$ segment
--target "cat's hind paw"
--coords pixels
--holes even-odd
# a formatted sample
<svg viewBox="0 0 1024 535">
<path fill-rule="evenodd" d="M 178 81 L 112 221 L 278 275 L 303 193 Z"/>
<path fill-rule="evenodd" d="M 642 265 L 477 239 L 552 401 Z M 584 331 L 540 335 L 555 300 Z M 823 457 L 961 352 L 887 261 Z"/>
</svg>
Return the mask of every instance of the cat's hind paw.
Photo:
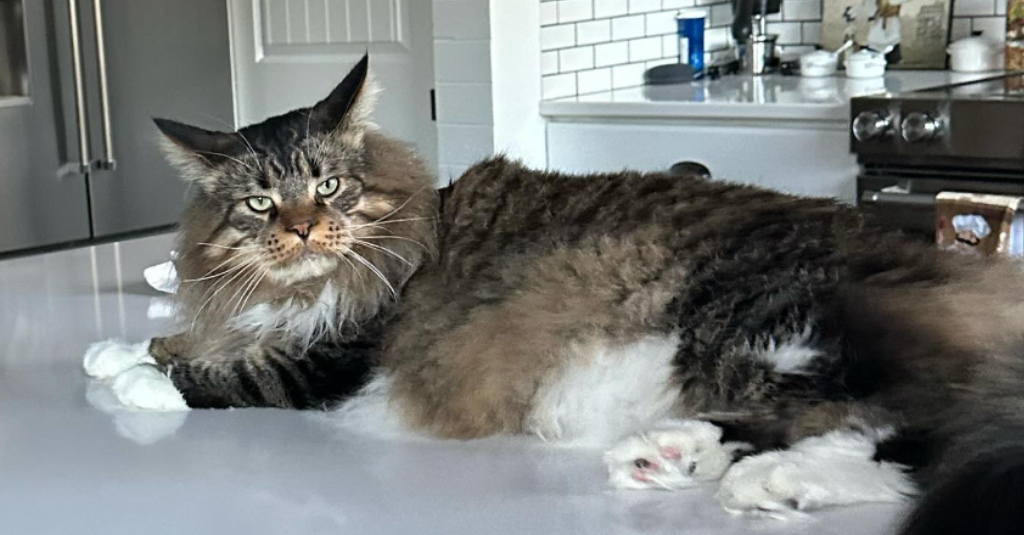
<svg viewBox="0 0 1024 535">
<path fill-rule="evenodd" d="M 721 444 L 722 430 L 711 423 L 693 420 L 677 420 L 667 422 L 648 432 L 628 437 L 605 453 L 604 459 L 608 470 L 609 482 L 613 487 L 627 489 L 658 489 L 675 490 L 694 486 L 702 482 L 718 480 L 733 462 L 735 451 L 743 449 L 743 444 Z"/>
<path fill-rule="evenodd" d="M 92 344 L 87 350 L 83 360 L 83 368 L 89 376 L 101 379 L 112 378 L 133 367 L 143 363 L 154 364 L 155 362 L 149 351 L 150 341 L 133 344 L 118 340 L 107 340 Z"/>
<path fill-rule="evenodd" d="M 733 465 L 722 479 L 717 497 L 726 510 L 736 513 L 752 512 L 780 518 L 788 518 L 803 511 L 829 506 L 869 502 L 899 502 L 915 492 L 914 485 L 901 465 L 873 460 L 875 448 L 872 438 L 857 432 L 835 431 L 825 435 L 802 440 L 786 450 L 768 452 L 745 458 Z"/>
</svg>

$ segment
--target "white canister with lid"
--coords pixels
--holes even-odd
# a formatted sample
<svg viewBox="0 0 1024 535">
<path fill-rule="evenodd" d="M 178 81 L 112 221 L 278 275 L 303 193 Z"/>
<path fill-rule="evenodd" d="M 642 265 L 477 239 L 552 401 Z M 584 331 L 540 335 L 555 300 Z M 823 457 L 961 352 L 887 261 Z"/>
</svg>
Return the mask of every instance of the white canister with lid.
<svg viewBox="0 0 1024 535">
<path fill-rule="evenodd" d="M 850 55 L 845 62 L 847 76 L 851 78 L 878 78 L 884 76 L 887 63 L 883 54 L 866 49 L 864 49 Z"/>
<path fill-rule="evenodd" d="M 838 55 L 834 53 L 822 50 L 818 50 L 804 54 L 800 58 L 801 75 L 805 77 L 826 77 L 834 75 L 837 69 Z"/>
<path fill-rule="evenodd" d="M 949 45 L 947 51 L 951 59 L 951 70 L 958 72 L 981 72 L 999 70 L 1003 69 L 1003 59 L 1004 47 L 999 43 L 984 37 L 979 33 L 973 36 L 959 40 Z"/>
</svg>

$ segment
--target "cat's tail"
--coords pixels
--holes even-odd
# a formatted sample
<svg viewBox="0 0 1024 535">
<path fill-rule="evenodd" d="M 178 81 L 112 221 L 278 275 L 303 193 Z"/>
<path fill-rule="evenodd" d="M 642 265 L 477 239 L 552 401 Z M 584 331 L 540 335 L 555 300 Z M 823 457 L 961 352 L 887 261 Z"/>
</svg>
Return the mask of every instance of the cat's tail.
<svg viewBox="0 0 1024 535">
<path fill-rule="evenodd" d="M 1001 535 L 1024 533 L 1024 356 L 994 357 L 983 362 L 978 377 L 966 390 L 955 408 L 951 424 L 945 431 L 947 444 L 919 501 L 902 526 L 901 535 L 944 535 L 948 534 Z"/>
</svg>

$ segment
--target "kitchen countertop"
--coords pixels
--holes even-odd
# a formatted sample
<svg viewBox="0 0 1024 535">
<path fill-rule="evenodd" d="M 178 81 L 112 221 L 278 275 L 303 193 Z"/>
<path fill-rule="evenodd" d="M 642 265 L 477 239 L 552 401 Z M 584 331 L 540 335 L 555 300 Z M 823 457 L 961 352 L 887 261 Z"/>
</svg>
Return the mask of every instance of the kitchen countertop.
<svg viewBox="0 0 1024 535">
<path fill-rule="evenodd" d="M 966 74 L 947 71 L 890 71 L 881 79 L 851 79 L 841 75 L 824 78 L 804 78 L 796 76 L 771 75 L 759 77 L 748 75 L 729 75 L 715 80 L 663 86 L 641 86 L 580 96 L 543 101 L 540 106 L 541 114 L 553 120 L 572 120 L 600 118 L 677 119 L 766 120 L 796 120 L 845 123 L 849 120 L 849 102 L 852 97 L 883 92 L 906 92 L 953 83 L 962 83 L 997 76 L 1002 72 L 974 73 Z"/>
<path fill-rule="evenodd" d="M 805 519 L 786 521 L 729 516 L 715 503 L 710 486 L 683 492 L 609 490 L 598 451 L 552 447 L 528 436 L 460 443 L 436 441 L 373 441 L 329 428 L 316 413 L 265 409 L 197 410 L 186 413 L 131 412 L 109 406 L 105 387 L 84 377 L 80 359 L 89 343 L 111 337 L 139 340 L 166 332 L 165 298 L 144 284 L 142 268 L 167 259 L 172 240 L 167 235 L 0 262 L 0 533 L 7 535 L 101 534 L 114 535 L 247 534 L 445 534 L 618 535 L 697 533 L 707 535 L 880 535 L 888 533 L 901 508 L 889 505 L 867 505 L 816 512 Z"/>
</svg>

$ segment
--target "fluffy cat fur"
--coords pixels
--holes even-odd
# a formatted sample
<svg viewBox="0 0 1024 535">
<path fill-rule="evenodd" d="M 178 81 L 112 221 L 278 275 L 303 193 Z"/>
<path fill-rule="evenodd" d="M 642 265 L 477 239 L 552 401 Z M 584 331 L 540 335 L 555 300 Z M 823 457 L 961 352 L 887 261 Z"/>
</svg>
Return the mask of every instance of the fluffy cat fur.
<svg viewBox="0 0 1024 535">
<path fill-rule="evenodd" d="M 906 534 L 1009 533 L 1024 523 L 1022 509 L 1007 501 L 1024 483 L 1024 296 L 1019 265 L 1010 261 L 949 255 L 870 225 L 856 209 L 830 200 L 802 198 L 692 175 L 629 172 L 575 176 L 533 170 L 501 157 L 477 164 L 449 188 L 435 191 L 431 174 L 408 148 L 378 132 L 369 122 L 365 58 L 325 101 L 228 134 L 158 120 L 173 158 L 198 188 L 182 224 L 178 261 L 186 323 L 182 334 L 154 341 L 150 349 L 192 407 L 265 406 L 342 408 L 369 383 L 407 429 L 457 439 L 571 429 L 571 411 L 546 428 L 536 410 L 544 399 L 563 408 L 577 406 L 552 386 L 616 380 L 615 371 L 585 374 L 586 367 L 644 358 L 666 370 L 649 385 L 620 389 L 622 407 L 636 401 L 637 423 L 664 417 L 701 419 L 724 428 L 724 440 L 741 440 L 764 451 L 835 431 L 865 432 L 884 427 L 897 432 L 878 446 L 878 456 L 918 467 L 915 475 L 928 491 L 904 528 Z M 272 199 L 274 209 L 255 214 L 246 201 L 254 195 Z M 322 199 L 314 190 L 330 178 L 342 182 L 337 194 Z M 313 222 L 305 242 L 294 222 Z"/>
</svg>

